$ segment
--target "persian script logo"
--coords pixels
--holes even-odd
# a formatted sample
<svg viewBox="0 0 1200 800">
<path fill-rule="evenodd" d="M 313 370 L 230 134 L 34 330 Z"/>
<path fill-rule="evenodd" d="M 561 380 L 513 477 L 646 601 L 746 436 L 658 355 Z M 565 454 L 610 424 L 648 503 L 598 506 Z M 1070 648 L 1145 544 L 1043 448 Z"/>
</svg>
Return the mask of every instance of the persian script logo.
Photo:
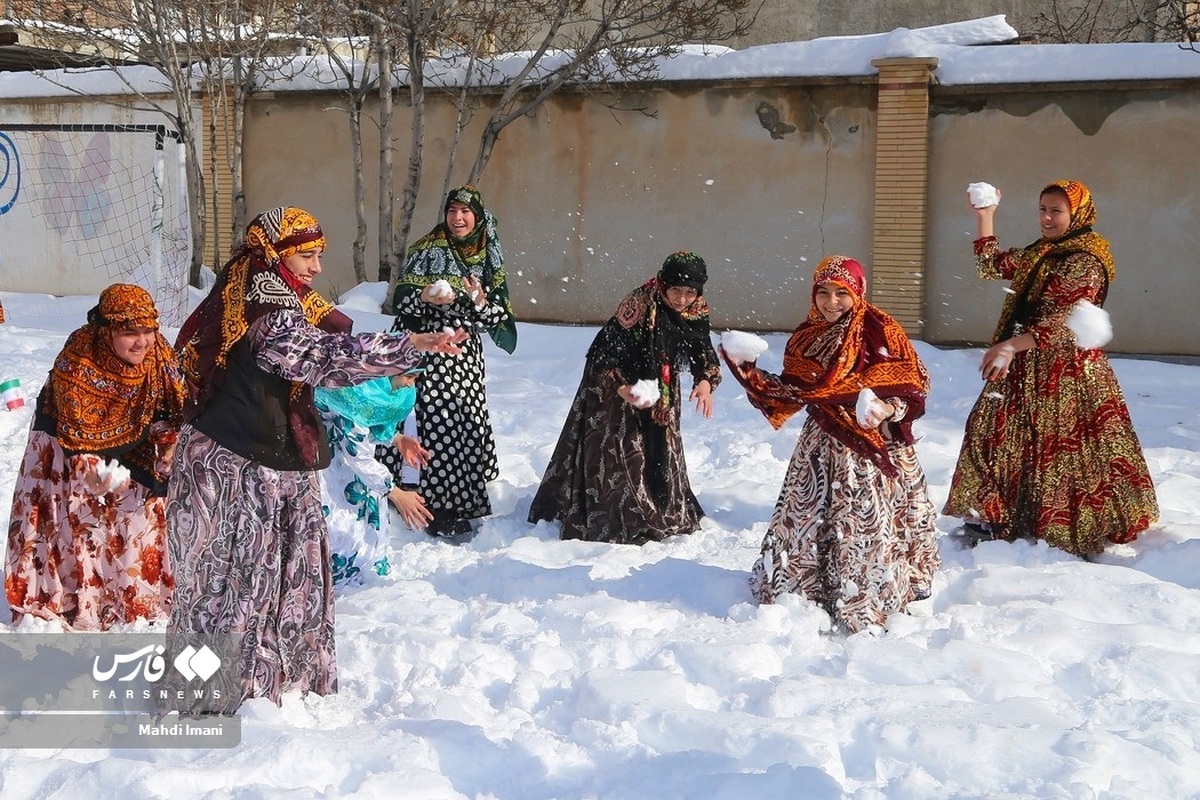
<svg viewBox="0 0 1200 800">
<path fill-rule="evenodd" d="M 93 663 L 92 676 L 97 682 L 105 682 L 114 678 L 123 667 L 131 667 L 115 679 L 124 682 L 133 680 L 140 674 L 150 683 L 158 682 L 167 671 L 163 655 L 165 648 L 161 645 L 148 645 L 134 652 L 114 655 L 110 669 L 101 669 L 101 656 L 96 656 Z M 197 678 L 206 682 L 222 665 L 221 659 L 205 644 L 198 650 L 188 645 L 174 658 L 173 667 L 189 681 Z"/>
</svg>

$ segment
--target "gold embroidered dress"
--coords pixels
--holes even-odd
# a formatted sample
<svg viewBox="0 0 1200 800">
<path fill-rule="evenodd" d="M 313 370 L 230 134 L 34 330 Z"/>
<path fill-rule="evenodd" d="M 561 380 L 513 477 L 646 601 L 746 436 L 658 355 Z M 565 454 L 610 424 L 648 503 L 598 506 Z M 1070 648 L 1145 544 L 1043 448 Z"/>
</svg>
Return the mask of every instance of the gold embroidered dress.
<svg viewBox="0 0 1200 800">
<path fill-rule="evenodd" d="M 1120 387 L 1103 350 L 1079 348 L 1066 321 L 1077 301 L 1086 300 L 1102 307 L 1114 273 L 1108 242 L 1090 230 L 1096 215 L 1089 191 L 1076 181 L 1054 183 L 1070 200 L 1072 222 L 1065 235 L 1055 241 L 1040 240 L 1025 248 L 1002 251 L 994 235 L 974 242 L 976 265 L 983 279 L 1011 279 L 1013 292 L 1007 297 L 993 343 L 1027 331 L 1036 339 L 1035 348 L 1015 354 L 1006 378 L 986 383 L 967 421 L 964 440 L 943 514 L 989 524 L 999 538 L 1035 537 L 1079 556 L 1100 551 L 1109 543 L 1130 542 L 1159 516 L 1153 484 Z"/>
</svg>

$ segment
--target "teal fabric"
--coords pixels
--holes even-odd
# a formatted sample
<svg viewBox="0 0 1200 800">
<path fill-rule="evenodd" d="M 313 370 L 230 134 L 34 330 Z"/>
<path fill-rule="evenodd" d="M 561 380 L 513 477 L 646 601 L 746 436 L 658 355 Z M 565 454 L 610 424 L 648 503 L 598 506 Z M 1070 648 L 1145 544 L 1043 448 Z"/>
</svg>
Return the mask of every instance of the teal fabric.
<svg viewBox="0 0 1200 800">
<path fill-rule="evenodd" d="M 368 429 L 377 443 L 390 444 L 400 426 L 412 411 L 416 401 L 416 386 L 392 388 L 390 377 L 381 377 L 357 385 L 335 389 L 319 388 L 315 389 L 315 397 L 318 407 Z"/>
</svg>

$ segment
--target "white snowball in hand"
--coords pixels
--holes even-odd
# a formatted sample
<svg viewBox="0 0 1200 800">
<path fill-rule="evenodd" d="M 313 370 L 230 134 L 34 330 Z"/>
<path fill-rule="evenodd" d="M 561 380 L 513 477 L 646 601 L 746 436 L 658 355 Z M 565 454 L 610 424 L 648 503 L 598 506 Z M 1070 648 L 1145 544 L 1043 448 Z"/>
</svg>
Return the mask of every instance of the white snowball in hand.
<svg viewBox="0 0 1200 800">
<path fill-rule="evenodd" d="M 1083 349 L 1092 349 L 1102 347 L 1111 341 L 1113 333 L 1110 315 L 1103 309 L 1086 300 L 1080 300 L 1074 306 L 1066 321 L 1067 327 L 1074 333 L 1077 346 Z"/>
<path fill-rule="evenodd" d="M 102 492 L 112 492 L 127 483 L 131 478 L 129 470 L 117 461 L 101 460 L 96 469 L 96 475 Z"/>
<path fill-rule="evenodd" d="M 984 208 L 998 205 L 999 201 L 999 196 L 995 187 L 989 183 L 983 182 L 974 182 L 969 184 L 968 191 L 972 206 L 976 208 Z"/>
<path fill-rule="evenodd" d="M 630 395 L 640 404 L 649 405 L 657 402 L 660 398 L 660 394 L 657 382 L 649 379 L 642 379 L 631 386 Z"/>
<path fill-rule="evenodd" d="M 432 298 L 436 300 L 445 300 L 452 299 L 455 293 L 453 287 L 444 279 L 439 279 L 431 284 L 430 289 Z"/>
<path fill-rule="evenodd" d="M 870 427 L 869 415 L 873 404 L 878 401 L 877 395 L 869 387 L 865 387 L 859 393 L 856 405 L 856 418 L 860 426 L 864 428 Z"/>
<path fill-rule="evenodd" d="M 731 330 L 723 333 L 720 338 L 722 347 L 729 358 L 736 364 L 741 364 L 756 361 L 768 348 L 768 341 L 754 334 L 735 330 Z"/>
</svg>

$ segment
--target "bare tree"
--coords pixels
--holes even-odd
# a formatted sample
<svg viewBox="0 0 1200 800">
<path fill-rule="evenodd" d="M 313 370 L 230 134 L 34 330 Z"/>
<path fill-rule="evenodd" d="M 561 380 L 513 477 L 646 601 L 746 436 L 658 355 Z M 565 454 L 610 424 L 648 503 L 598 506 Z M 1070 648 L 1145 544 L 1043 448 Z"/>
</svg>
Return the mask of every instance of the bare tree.
<svg viewBox="0 0 1200 800">
<path fill-rule="evenodd" d="M 526 19 L 538 21 L 528 42 L 534 47 L 505 48 L 529 52 L 516 74 L 508 80 L 481 136 L 478 153 L 467 178 L 472 183 L 481 176 L 503 129 L 520 118 L 536 111 L 547 99 L 570 83 L 585 89 L 615 80 L 641 80 L 655 77 L 660 59 L 678 52 L 680 44 L 696 42 L 714 43 L 746 34 L 753 22 L 759 5 L 745 0 L 612 0 L 591 4 L 580 0 L 530 0 L 524 4 Z"/>
<path fill-rule="evenodd" d="M 228 98 L 232 108 L 220 121 L 229 125 L 230 157 L 224 167 L 229 170 L 234 204 L 230 225 L 235 232 L 244 226 L 246 217 L 241 162 L 241 148 L 245 101 L 253 87 L 281 25 L 289 19 L 285 5 L 277 0 L 93 0 L 72 21 L 71 37 L 79 47 L 105 54 L 114 73 L 141 103 L 165 116 L 178 132 L 184 149 L 192 249 L 189 282 L 198 286 L 207 238 L 208 202 L 202 150 L 203 137 L 195 124 L 192 104 L 196 87 L 205 89 L 219 111 Z M 133 85 L 120 68 L 131 63 L 145 64 L 160 73 L 169 89 L 170 103 Z M 219 132 L 213 127 L 209 136 L 214 143 Z"/>
<path fill-rule="evenodd" d="M 1029 27 L 1029 32 L 1040 41 L 1063 43 L 1131 42 L 1181 42 L 1192 48 L 1200 39 L 1200 3 L 1190 0 L 1051 0 L 1046 9 L 1036 14 Z"/>
<path fill-rule="evenodd" d="M 408 42 L 408 85 L 413 118 L 412 143 L 402 197 L 400 224 L 393 238 L 393 253 L 404 254 L 420 187 L 426 82 L 431 80 L 458 103 L 443 191 L 449 188 L 459 136 L 474 112 L 479 92 L 498 93 L 466 181 L 477 182 L 486 167 L 503 129 L 522 117 L 533 114 L 554 94 L 570 84 L 586 90 L 607 86 L 612 81 L 652 78 L 662 57 L 675 53 L 683 43 L 724 41 L 747 33 L 761 3 L 744 0 L 464 0 L 451 4 L 442 0 L 403 0 L 407 14 L 402 25 Z M 398 257 L 388 281 L 394 286 L 401 267 Z M 496 57 L 497 49 L 509 55 Z"/>
<path fill-rule="evenodd" d="M 379 93 L 381 84 L 379 59 L 390 24 L 384 13 L 386 6 L 382 3 L 333 1 L 326 3 L 309 3 L 305 10 L 306 20 L 313 35 L 322 45 L 322 58 L 327 58 L 338 74 L 340 88 L 348 98 L 351 141 L 351 154 L 356 233 L 352 246 L 352 263 L 356 279 L 360 283 L 368 280 L 365 255 L 368 233 L 363 144 L 363 126 L 367 101 Z M 380 210 L 385 206 L 381 195 Z M 387 228 L 390 242 L 390 220 Z"/>
</svg>

